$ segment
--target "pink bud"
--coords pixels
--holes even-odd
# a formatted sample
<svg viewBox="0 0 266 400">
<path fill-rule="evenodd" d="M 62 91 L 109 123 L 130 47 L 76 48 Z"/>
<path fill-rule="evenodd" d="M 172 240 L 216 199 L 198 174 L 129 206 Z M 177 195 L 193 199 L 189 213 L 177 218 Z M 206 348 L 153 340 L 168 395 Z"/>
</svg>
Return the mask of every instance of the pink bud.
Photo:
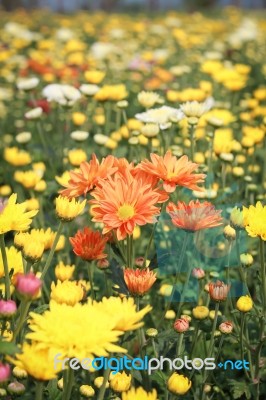
<svg viewBox="0 0 266 400">
<path fill-rule="evenodd" d="M 201 279 L 205 277 L 205 271 L 203 269 L 199 268 L 194 268 L 192 271 L 192 276 L 198 279 Z"/>
<path fill-rule="evenodd" d="M 106 259 L 101 259 L 97 261 L 97 266 L 98 268 L 104 270 L 102 269 L 107 269 L 109 266 L 109 261 Z"/>
<path fill-rule="evenodd" d="M 225 334 L 228 334 L 232 332 L 233 328 L 233 323 L 230 321 L 226 321 L 222 323 L 219 326 L 220 333 L 221 332 Z"/>
<path fill-rule="evenodd" d="M 20 273 L 16 275 L 15 282 L 15 286 L 17 291 L 22 297 L 30 299 L 34 299 L 38 294 L 40 288 L 42 284 L 42 281 L 38 278 L 36 277 L 34 273 L 30 272 L 26 274 L 24 274 Z"/>
<path fill-rule="evenodd" d="M 16 313 L 17 309 L 16 303 L 12 300 L 0 300 L 0 317 L 3 318 L 7 318 L 11 317 Z"/>
<path fill-rule="evenodd" d="M 144 265 L 143 266 L 144 261 L 144 257 L 137 257 L 135 260 L 135 264 L 139 267 L 143 267 Z"/>
<path fill-rule="evenodd" d="M 179 318 L 181 319 L 177 319 L 174 324 L 174 328 L 178 333 L 182 333 L 188 330 L 189 328 L 189 322 L 188 320 L 184 318 Z"/>
<path fill-rule="evenodd" d="M 5 382 L 9 379 L 11 373 L 11 369 L 9 364 L 5 364 L 1 362 L 0 363 L 0 383 Z"/>
</svg>

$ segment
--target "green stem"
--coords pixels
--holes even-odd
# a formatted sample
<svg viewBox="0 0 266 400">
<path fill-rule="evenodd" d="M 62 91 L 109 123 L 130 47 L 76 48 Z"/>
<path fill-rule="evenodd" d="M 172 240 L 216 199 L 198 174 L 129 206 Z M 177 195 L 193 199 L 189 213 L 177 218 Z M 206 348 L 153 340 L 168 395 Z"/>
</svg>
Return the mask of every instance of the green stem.
<svg viewBox="0 0 266 400">
<path fill-rule="evenodd" d="M 35 396 L 35 400 L 42 400 L 43 396 L 43 382 L 41 381 L 37 381 L 36 385 Z"/>
<path fill-rule="evenodd" d="M 194 160 L 195 147 L 194 136 L 194 125 L 190 125 L 189 132 L 190 130 L 190 156 L 192 163 Z"/>
<path fill-rule="evenodd" d="M 245 318 L 246 314 L 245 313 L 241 313 L 241 317 L 240 332 L 240 346 L 241 360 L 244 360 L 244 346 L 243 341 L 245 326 Z M 250 379 L 246 370 L 245 368 L 244 371 L 245 375 L 248 380 Z"/>
<path fill-rule="evenodd" d="M 175 291 L 175 287 L 177 283 L 179 275 L 180 269 L 182 265 L 184 258 L 188 241 L 189 233 L 187 232 L 185 232 L 185 236 L 183 242 L 179 259 L 177 267 L 175 279 L 168 304 L 164 313 L 160 321 L 159 322 L 158 327 L 159 327 L 163 320 L 167 312 L 170 308 L 171 304 L 172 303 Z"/>
<path fill-rule="evenodd" d="M 262 291 L 263 306 L 263 310 L 264 320 L 266 317 L 266 274 L 265 267 L 264 248 L 264 242 L 260 237 L 260 255 L 261 273 Z"/>
<path fill-rule="evenodd" d="M 97 400 L 104 400 L 105 397 L 106 385 L 107 384 L 110 372 L 110 368 L 107 368 L 104 373 L 104 377 L 103 382 L 100 388 L 99 394 L 98 395 Z"/>
<path fill-rule="evenodd" d="M 179 336 L 177 346 L 177 354 L 176 354 L 178 358 L 181 354 L 181 350 L 184 336 L 184 333 L 179 333 Z"/>
<path fill-rule="evenodd" d="M 147 258 L 148 260 L 149 253 L 153 239 L 156 227 L 157 224 L 155 223 L 154 222 L 151 234 L 149 240 L 145 253 L 144 258 L 143 266 L 145 269 L 146 263 Z"/>
<path fill-rule="evenodd" d="M 91 288 L 90 289 L 91 297 L 92 301 L 95 300 L 95 293 L 93 287 L 93 272 L 92 267 L 93 267 L 91 263 L 90 264 L 88 268 L 88 272 L 89 280 Z"/>
<path fill-rule="evenodd" d="M 65 389 L 63 392 L 63 400 L 69 400 L 71 399 L 71 395 L 74 382 L 74 371 L 70 366 L 68 370 L 66 370 L 66 379 L 67 380 L 63 379 L 64 390 Z"/>
<path fill-rule="evenodd" d="M 128 268 L 132 268 L 132 257 L 133 259 L 132 255 L 133 245 L 132 247 L 133 236 L 131 235 L 127 235 L 126 241 L 127 241 L 126 245 L 127 257 L 127 266 Z"/>
<path fill-rule="evenodd" d="M 21 330 L 27 317 L 31 301 L 27 300 L 22 300 L 22 301 L 20 305 L 20 314 L 18 322 L 13 335 L 13 340 L 15 343 L 15 341 Z"/>
<path fill-rule="evenodd" d="M 0 234 L 0 245 L 3 263 L 4 268 L 5 286 L 5 296 L 6 300 L 9 300 L 11 298 L 10 289 L 10 281 L 9 272 L 8 263 L 5 245 L 4 234 Z"/>
<path fill-rule="evenodd" d="M 49 268 L 55 251 L 57 243 L 58 243 L 61 233 L 63 229 L 63 223 L 64 222 L 60 221 L 59 225 L 54 241 L 51 249 L 47 259 L 43 270 L 41 275 L 41 279 L 44 280 L 46 274 Z"/>
</svg>

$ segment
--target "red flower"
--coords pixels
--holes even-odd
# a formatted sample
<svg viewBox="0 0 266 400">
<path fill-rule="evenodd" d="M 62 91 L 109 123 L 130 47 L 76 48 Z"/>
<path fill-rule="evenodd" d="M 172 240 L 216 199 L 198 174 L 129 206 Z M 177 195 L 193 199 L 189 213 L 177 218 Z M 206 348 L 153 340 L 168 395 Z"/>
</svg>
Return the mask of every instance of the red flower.
<svg viewBox="0 0 266 400">
<path fill-rule="evenodd" d="M 99 231 L 94 231 L 86 226 L 83 231 L 78 231 L 75 236 L 70 238 L 70 242 L 73 248 L 74 253 L 78 256 L 87 261 L 92 260 L 97 260 L 102 259 L 107 257 L 107 254 L 104 253 L 105 246 L 108 239 L 105 237 L 103 237 Z"/>
<path fill-rule="evenodd" d="M 28 102 L 28 105 L 31 107 L 41 107 L 44 113 L 45 112 L 47 115 L 51 110 L 50 105 L 48 101 L 45 99 L 40 99 L 38 100 L 32 100 Z"/>
<path fill-rule="evenodd" d="M 131 295 L 143 295 L 148 292 L 156 280 L 156 275 L 152 270 L 151 272 L 148 268 L 140 269 L 135 269 L 126 268 L 124 271 L 124 279 L 129 291 Z"/>
</svg>

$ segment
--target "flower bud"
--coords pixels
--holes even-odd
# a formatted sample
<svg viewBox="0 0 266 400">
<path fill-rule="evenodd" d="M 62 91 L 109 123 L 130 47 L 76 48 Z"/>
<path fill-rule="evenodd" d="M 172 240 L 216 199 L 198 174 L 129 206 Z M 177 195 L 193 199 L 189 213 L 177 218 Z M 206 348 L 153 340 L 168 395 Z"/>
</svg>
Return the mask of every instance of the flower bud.
<svg viewBox="0 0 266 400">
<path fill-rule="evenodd" d="M 15 277 L 15 287 L 18 294 L 22 297 L 29 300 L 33 299 L 37 296 L 42 284 L 41 280 L 35 276 L 35 274 L 31 272 L 30 272 L 26 274 L 18 273 Z"/>
<path fill-rule="evenodd" d="M 7 387 L 7 389 L 10 394 L 19 395 L 23 394 L 25 391 L 25 387 L 22 383 L 15 381 L 16 382 L 11 382 Z"/>
<path fill-rule="evenodd" d="M 42 257 L 44 250 L 44 245 L 42 242 L 35 240 L 31 241 L 29 241 L 24 244 L 23 251 L 23 257 L 29 262 L 33 264 L 39 261 Z"/>
<path fill-rule="evenodd" d="M 97 263 L 97 267 L 102 270 L 108 269 L 110 264 L 109 265 L 109 261 L 106 259 L 100 259 L 102 260 L 98 260 Z"/>
<path fill-rule="evenodd" d="M 254 260 L 252 255 L 248 253 L 242 253 L 240 256 L 240 260 L 242 265 L 246 267 L 250 267 L 253 263 Z"/>
<path fill-rule="evenodd" d="M 6 382 L 9 378 L 11 373 L 11 369 L 9 364 L 5 364 L 1 362 L 0 363 L 0 383 Z"/>
<path fill-rule="evenodd" d="M 226 300 L 228 294 L 230 289 L 230 285 L 224 284 L 224 282 L 220 281 L 215 282 L 217 283 L 210 283 L 209 286 L 209 294 L 212 300 L 217 301 L 222 301 Z"/>
<path fill-rule="evenodd" d="M 146 330 L 146 335 L 149 337 L 156 337 L 158 334 L 158 330 L 154 328 L 150 328 Z"/>
<path fill-rule="evenodd" d="M 176 315 L 175 311 L 173 310 L 168 310 L 165 315 L 165 319 L 170 320 L 175 319 Z"/>
<path fill-rule="evenodd" d="M 97 377 L 96 377 L 94 381 L 94 386 L 95 384 L 96 388 L 100 388 L 103 384 L 104 378 L 101 376 Z M 106 382 L 106 386 L 104 387 L 108 388 L 109 386 L 109 382 Z"/>
<path fill-rule="evenodd" d="M 224 236 L 228 241 L 232 241 L 235 240 L 236 236 L 236 231 L 232 226 L 228 225 L 227 224 L 224 228 L 223 232 Z"/>
<path fill-rule="evenodd" d="M 187 319 L 179 318 L 181 319 L 177 319 L 174 324 L 174 328 L 178 333 L 182 333 L 187 331 L 189 328 L 189 323 Z"/>
<path fill-rule="evenodd" d="M 192 271 L 192 276 L 200 280 L 201 279 L 205 277 L 205 271 L 203 269 L 199 268 L 194 268 Z"/>
<path fill-rule="evenodd" d="M 113 373 L 110 374 L 110 388 L 116 392 L 124 392 L 128 390 L 129 390 L 131 383 L 131 375 L 127 375 L 123 370 L 123 372 L 119 372 L 115 374 Z"/>
<path fill-rule="evenodd" d="M 16 314 L 17 308 L 16 303 L 12 300 L 0 300 L 0 318 L 8 319 L 11 317 Z"/>
<path fill-rule="evenodd" d="M 226 321 L 224 322 L 219 325 L 219 329 L 221 333 L 228 334 L 230 334 L 232 332 L 233 328 L 233 323 L 230 321 Z"/>
<path fill-rule="evenodd" d="M 239 230 L 244 229 L 244 218 L 243 211 L 236 207 L 232 210 L 230 217 L 230 224 L 235 230 Z"/>
<path fill-rule="evenodd" d="M 28 374 L 27 374 L 26 370 L 23 369 L 19 367 L 15 366 L 13 370 L 13 376 L 15 376 L 17 378 L 22 379 L 27 378 Z"/>
<path fill-rule="evenodd" d="M 92 386 L 88 385 L 84 385 L 80 386 L 79 390 L 81 395 L 87 398 L 93 397 L 95 394 L 95 392 Z"/>
<path fill-rule="evenodd" d="M 192 311 L 194 318 L 201 320 L 207 318 L 209 314 L 209 310 L 208 307 L 204 306 L 196 306 Z"/>
<path fill-rule="evenodd" d="M 241 296 L 237 301 L 236 306 L 239 311 L 243 312 L 247 312 L 251 310 L 253 306 L 253 302 L 250 296 L 246 295 L 247 296 Z"/>
<path fill-rule="evenodd" d="M 192 382 L 186 377 L 175 372 L 170 377 L 167 382 L 167 387 L 169 391 L 175 395 L 183 395 L 187 393 L 190 388 L 192 384 Z"/>
<path fill-rule="evenodd" d="M 57 385 L 58 389 L 62 391 L 63 389 L 63 379 L 62 377 L 59 381 L 58 379 Z"/>
</svg>

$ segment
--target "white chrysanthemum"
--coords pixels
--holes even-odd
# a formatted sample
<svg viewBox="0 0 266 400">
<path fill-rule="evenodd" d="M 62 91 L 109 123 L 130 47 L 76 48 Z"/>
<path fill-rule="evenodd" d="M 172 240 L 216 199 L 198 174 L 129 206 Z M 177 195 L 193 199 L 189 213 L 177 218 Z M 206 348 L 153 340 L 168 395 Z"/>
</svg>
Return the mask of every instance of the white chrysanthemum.
<svg viewBox="0 0 266 400">
<path fill-rule="evenodd" d="M 201 103 L 197 101 L 186 102 L 180 106 L 180 109 L 185 116 L 189 118 L 193 117 L 196 118 L 200 118 L 201 116 L 212 108 L 214 104 L 214 99 L 210 96 L 206 101 Z"/>
<path fill-rule="evenodd" d="M 184 118 L 184 116 L 181 110 L 177 109 L 167 106 L 163 106 L 155 109 L 151 109 L 145 112 L 136 114 L 136 118 L 141 121 L 147 123 L 152 123 L 159 124 L 161 129 L 165 124 L 166 124 L 173 121 L 177 122 Z"/>
<path fill-rule="evenodd" d="M 73 86 L 65 84 L 49 84 L 43 89 L 42 93 L 45 98 L 49 101 L 54 101 L 61 105 L 68 106 L 72 106 L 81 96 L 81 95 L 80 91 Z"/>
<path fill-rule="evenodd" d="M 86 96 L 92 96 L 96 94 L 100 89 L 99 86 L 98 86 L 94 84 L 82 84 L 79 89 L 83 95 L 84 94 Z"/>
<path fill-rule="evenodd" d="M 30 120 L 34 119 L 38 119 L 42 115 L 43 111 L 41 107 L 37 107 L 25 113 L 25 118 Z"/>
<path fill-rule="evenodd" d="M 138 95 L 138 100 L 141 105 L 146 108 L 150 108 L 154 106 L 159 100 L 160 98 L 159 94 L 155 93 L 156 92 L 141 91 Z"/>
<path fill-rule="evenodd" d="M 36 77 L 31 77 L 33 78 L 23 78 L 18 80 L 17 83 L 17 87 L 19 90 L 23 90 L 26 91 L 34 89 L 39 83 L 40 80 Z"/>
</svg>

